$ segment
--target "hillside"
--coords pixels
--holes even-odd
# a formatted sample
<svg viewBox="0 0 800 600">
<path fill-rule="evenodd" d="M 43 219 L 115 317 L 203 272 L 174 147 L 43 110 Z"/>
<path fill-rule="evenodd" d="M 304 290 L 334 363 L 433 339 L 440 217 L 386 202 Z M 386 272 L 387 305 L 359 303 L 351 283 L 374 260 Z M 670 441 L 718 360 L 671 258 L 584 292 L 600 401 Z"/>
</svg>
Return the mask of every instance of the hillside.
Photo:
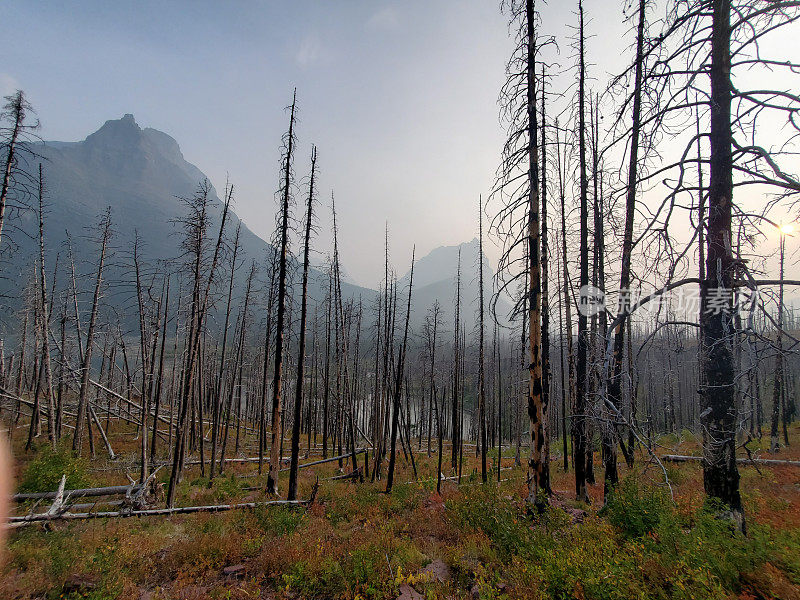
<svg viewBox="0 0 800 600">
<path fill-rule="evenodd" d="M 412 314 L 415 324 L 420 325 L 437 299 L 441 308 L 442 322 L 446 330 L 452 331 L 454 324 L 454 311 L 459 254 L 461 258 L 461 285 L 460 289 L 461 307 L 460 317 L 469 334 L 477 327 L 479 306 L 479 281 L 478 270 L 479 242 L 476 237 L 471 240 L 458 245 L 438 247 L 417 261 L 414 268 L 414 288 L 412 296 Z M 486 314 L 487 332 L 489 332 L 493 322 L 490 315 L 494 272 L 485 254 L 482 257 L 484 268 L 484 297 Z M 498 301 L 497 316 L 501 323 L 506 323 L 510 306 L 503 297 Z M 408 285 L 409 272 L 400 279 L 401 289 Z"/>
<path fill-rule="evenodd" d="M 200 169 L 185 160 L 177 142 L 166 133 L 150 128 L 141 128 L 130 113 L 120 119 L 110 120 L 81 142 L 46 141 L 32 145 L 34 159 L 28 158 L 27 171 L 34 172 L 42 162 L 46 189 L 46 209 L 45 232 L 48 252 L 46 261 L 52 269 L 58 252 L 60 261 L 65 261 L 67 232 L 72 238 L 78 274 L 89 275 L 96 258 L 96 245 L 89 241 L 101 213 L 110 206 L 114 231 L 112 267 L 107 277 L 112 284 L 131 280 L 129 273 L 130 253 L 135 233 L 142 239 L 144 262 L 171 261 L 174 270 L 180 270 L 181 234 L 179 220 L 186 211 L 181 199 L 192 196 L 206 177 Z M 36 237 L 37 217 L 34 211 L 22 212 L 13 235 L 13 248 L 7 247 L 0 290 L 5 299 L 7 324 L 9 311 L 17 307 L 37 253 Z M 274 248 L 241 223 L 242 265 L 248 265 L 252 259 L 262 265 Z M 312 300 L 322 300 L 328 291 L 322 272 L 315 270 L 311 273 L 310 294 Z M 123 290 L 106 298 L 107 307 L 127 314 L 131 296 Z M 216 190 L 212 188 L 212 209 L 211 230 L 216 236 L 222 205 Z M 347 296 L 369 297 L 375 293 L 343 281 L 343 293 Z M 248 268 L 239 268 L 237 275 L 236 289 L 243 290 Z M 234 214 L 229 216 L 228 232 L 232 235 L 240 218 Z"/>
</svg>

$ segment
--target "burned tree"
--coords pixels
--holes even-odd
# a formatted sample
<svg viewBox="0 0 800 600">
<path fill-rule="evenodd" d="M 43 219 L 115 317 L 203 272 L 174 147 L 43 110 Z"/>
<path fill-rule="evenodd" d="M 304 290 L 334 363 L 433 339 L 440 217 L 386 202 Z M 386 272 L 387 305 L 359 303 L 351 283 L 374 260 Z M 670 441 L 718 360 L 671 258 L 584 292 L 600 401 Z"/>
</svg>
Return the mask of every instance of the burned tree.
<svg viewBox="0 0 800 600">
<path fill-rule="evenodd" d="M 188 336 L 186 342 L 177 420 L 174 433 L 175 439 L 172 454 L 172 466 L 167 496 L 167 505 L 171 507 L 174 503 L 176 488 L 182 473 L 186 450 L 190 411 L 195 397 L 199 358 L 209 303 L 209 298 L 224 240 L 225 227 L 229 211 L 230 197 L 222 208 L 219 230 L 210 262 L 207 257 L 208 233 L 210 222 L 211 185 L 205 180 L 193 197 L 184 200 L 188 214 L 181 222 L 184 230 L 183 246 L 191 269 L 192 285 L 188 319 Z"/>
<path fill-rule="evenodd" d="M 401 409 L 401 398 L 407 348 L 409 324 L 413 283 L 414 259 L 414 251 L 412 251 L 412 257 L 409 281 L 408 295 L 403 340 L 398 352 L 398 356 L 394 365 L 394 385 L 391 424 L 390 453 L 387 479 L 386 494 L 390 493 L 393 485 L 396 456 L 396 447 Z"/>
<path fill-rule="evenodd" d="M 495 194 L 503 198 L 503 206 L 493 221 L 492 229 L 503 241 L 503 253 L 499 266 L 502 281 L 496 296 L 523 278 L 527 278 L 524 303 L 520 307 L 527 321 L 529 351 L 527 409 L 530 425 L 531 447 L 528 465 L 528 503 L 540 509 L 547 504 L 549 491 L 549 463 L 547 459 L 547 415 L 543 386 L 542 343 L 541 235 L 542 229 L 540 214 L 541 209 L 539 127 L 539 119 L 537 103 L 539 85 L 536 69 L 538 54 L 545 43 L 539 40 L 537 29 L 538 17 L 533 0 L 510 2 L 507 6 L 512 24 L 517 29 L 517 47 L 507 67 L 508 78 L 501 92 L 502 117 L 508 123 L 509 133 L 505 146 Z"/>
<path fill-rule="evenodd" d="M 296 102 L 296 89 L 290 111 L 290 124 L 285 140 L 285 149 L 281 189 L 280 236 L 278 267 L 277 313 L 275 353 L 272 390 L 272 404 L 270 465 L 267 482 L 267 494 L 278 495 L 278 478 L 282 440 L 281 418 L 282 414 L 282 386 L 283 360 L 286 311 L 286 302 L 289 220 L 292 178 L 292 162 L 295 139 L 294 134 Z"/>
<path fill-rule="evenodd" d="M 481 461 L 481 477 L 483 482 L 487 483 L 487 452 L 486 409 L 485 358 L 484 353 L 485 343 L 484 338 L 485 334 L 484 317 L 484 276 L 483 253 L 483 206 L 479 198 L 479 254 L 478 258 L 479 264 L 479 360 L 479 396 L 478 401 L 479 421 L 478 425 L 479 429 L 479 441 Z"/>
<path fill-rule="evenodd" d="M 307 310 L 307 296 L 310 242 L 312 227 L 312 221 L 317 154 L 316 147 L 312 147 L 311 170 L 307 206 L 305 230 L 302 287 L 301 312 L 296 389 L 293 411 L 293 424 L 291 445 L 290 474 L 288 488 L 288 500 L 295 500 L 297 493 L 297 479 L 299 459 L 299 447 L 302 410 L 305 361 L 305 337 Z"/>
<path fill-rule="evenodd" d="M 778 71 L 790 78 L 799 68 L 793 61 L 771 58 L 762 53 L 761 46 L 777 30 L 800 19 L 800 10 L 795 2 L 761 2 L 754 0 L 699 0 L 691 2 L 671 2 L 660 30 L 645 47 L 644 58 L 650 66 L 645 70 L 643 82 L 658 101 L 642 116 L 641 125 L 671 136 L 679 149 L 677 160 L 669 160 L 637 179 L 642 183 L 665 181 L 669 193 L 654 210 L 652 222 L 661 219 L 660 229 L 665 232 L 670 214 L 677 211 L 679 195 L 701 193 L 702 220 L 697 229 L 705 234 L 705 279 L 700 283 L 701 393 L 700 419 L 703 433 L 704 485 L 707 495 L 722 503 L 738 527 L 745 528 L 735 453 L 739 416 L 735 398 L 738 365 L 735 359 L 737 340 L 755 333 L 748 329 L 737 333 L 733 302 L 734 288 L 756 289 L 759 285 L 738 253 L 732 237 L 734 219 L 750 225 L 744 199 L 734 202 L 734 191 L 744 186 L 776 193 L 776 198 L 755 209 L 762 220 L 782 200 L 792 203 L 800 192 L 800 182 L 781 168 L 779 163 L 795 151 L 800 97 L 790 92 L 768 88 L 770 73 Z M 786 135 L 770 126 L 769 118 L 781 117 L 790 132 L 789 138 L 766 146 L 759 141 L 765 134 Z M 671 127 L 685 118 L 704 120 L 708 126 L 683 130 Z M 760 72 L 766 79 L 752 90 L 752 71 Z M 697 150 L 699 139 L 708 139 L 710 151 Z M 708 185 L 701 181 L 704 166 L 708 168 Z M 668 285 L 695 283 L 696 278 Z"/>
<path fill-rule="evenodd" d="M 0 154 L 3 160 L 2 166 L 3 170 L 2 183 L 0 183 L 0 242 L 6 222 L 7 206 L 16 187 L 24 188 L 15 190 L 24 194 L 29 186 L 33 187 L 35 175 L 25 170 L 25 164 L 19 160 L 24 155 L 31 155 L 30 149 L 26 146 L 26 142 L 30 141 L 32 132 L 39 127 L 38 121 L 34 123 L 28 123 L 28 116 L 33 110 L 27 100 L 23 91 L 19 90 L 14 94 L 5 97 L 6 102 L 0 115 Z"/>
<path fill-rule="evenodd" d="M 97 320 L 103 277 L 103 272 L 107 256 L 109 241 L 112 235 L 111 224 L 111 212 L 110 208 L 105 211 L 99 222 L 100 234 L 100 249 L 97 266 L 94 291 L 89 326 L 87 332 L 85 348 L 82 353 L 81 376 L 75 427 L 72 445 L 73 452 L 80 454 L 82 440 L 83 424 L 89 411 L 87 407 L 90 382 L 91 362 L 94 338 L 97 325 Z M 79 338 L 78 345 L 82 343 Z"/>
</svg>

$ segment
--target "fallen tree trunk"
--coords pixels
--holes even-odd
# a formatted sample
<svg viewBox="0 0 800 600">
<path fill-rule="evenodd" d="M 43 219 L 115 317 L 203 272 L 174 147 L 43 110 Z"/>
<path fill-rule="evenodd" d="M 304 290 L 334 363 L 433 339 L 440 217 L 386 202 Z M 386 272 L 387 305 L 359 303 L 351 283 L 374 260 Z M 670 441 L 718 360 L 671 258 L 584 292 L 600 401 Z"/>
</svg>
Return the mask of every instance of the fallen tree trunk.
<svg viewBox="0 0 800 600">
<path fill-rule="evenodd" d="M 130 510 L 73 513 L 67 512 L 61 514 L 53 515 L 47 513 L 35 514 L 9 518 L 8 527 L 13 528 L 26 526 L 32 523 L 59 520 L 86 520 L 91 519 L 159 516 L 205 512 L 221 512 L 240 509 L 252 509 L 265 506 L 303 506 L 311 503 L 312 499 L 306 500 L 298 500 L 292 501 L 284 500 L 231 504 L 179 507 L 156 509 Z"/>
<path fill-rule="evenodd" d="M 94 422 L 99 432 L 106 447 L 108 453 L 111 460 L 115 460 L 116 456 L 108 439 L 100 421 L 91 403 L 87 403 L 87 407 Z"/>
<path fill-rule="evenodd" d="M 338 475 L 321 480 L 324 481 L 351 480 L 359 479 L 357 478 L 362 477 L 362 470 L 360 466 L 359 468 L 352 472 Z"/>
<path fill-rule="evenodd" d="M 360 453 L 365 453 L 367 449 L 361 448 L 355 451 L 354 453 L 350 452 L 342 455 L 320 460 L 307 463 L 301 464 L 297 467 L 300 469 L 335 461 L 341 459 L 351 458 L 352 456 L 356 456 Z M 281 472 L 287 471 L 290 469 L 281 469 Z"/>
<path fill-rule="evenodd" d="M 71 498 L 104 496 L 125 494 L 129 491 L 136 492 L 141 486 L 137 484 L 133 486 L 127 485 L 112 486 L 69 490 L 64 490 L 64 494 Z M 17 502 L 28 500 L 49 499 L 57 498 L 57 491 L 50 492 L 28 493 L 19 493 L 15 494 L 11 497 L 12 501 Z"/>
<path fill-rule="evenodd" d="M 298 469 L 301 469 L 335 461 L 341 459 L 350 458 L 354 455 L 351 453 L 341 455 L 298 465 Z M 327 480 L 336 479 L 343 479 L 353 477 L 358 477 L 358 471 L 356 471 L 356 475 L 350 473 L 332 478 Z M 265 486 L 250 486 L 242 488 L 243 491 L 254 491 L 263 489 Z M 361 448 L 356 450 L 355 454 L 366 452 L 366 449 Z M 290 469 L 281 469 L 280 472 L 288 471 Z"/>
<path fill-rule="evenodd" d="M 737 458 L 737 463 L 744 465 L 785 466 L 791 466 L 800 467 L 800 461 L 788 460 L 770 459 L 754 458 L 756 459 L 744 458 Z M 665 455 L 660 458 L 668 462 L 682 463 L 683 462 L 697 462 L 702 461 L 702 456 L 678 455 Z"/>
<path fill-rule="evenodd" d="M 120 506 L 125 504 L 125 499 L 118 500 L 97 500 L 91 503 L 69 504 L 69 510 L 90 510 L 100 505 L 105 506 Z"/>
</svg>

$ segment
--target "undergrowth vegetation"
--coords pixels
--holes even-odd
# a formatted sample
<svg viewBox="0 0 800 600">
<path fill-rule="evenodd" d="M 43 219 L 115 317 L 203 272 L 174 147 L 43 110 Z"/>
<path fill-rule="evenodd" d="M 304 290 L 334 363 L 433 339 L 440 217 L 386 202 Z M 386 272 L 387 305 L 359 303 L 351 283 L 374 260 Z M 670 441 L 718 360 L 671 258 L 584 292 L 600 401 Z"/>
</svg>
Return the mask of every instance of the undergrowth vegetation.
<svg viewBox="0 0 800 600">
<path fill-rule="evenodd" d="M 800 584 L 796 569 L 799 547 L 797 534 L 778 534 L 768 526 L 754 525 L 747 537 L 733 532 L 729 523 L 718 518 L 719 511 L 705 505 L 688 515 L 680 513 L 661 488 L 641 484 L 637 477 L 630 476 L 623 481 L 601 516 L 589 515 L 583 523 L 573 526 L 562 509 L 552 508 L 531 520 L 526 518 L 523 506 L 513 506 L 494 489 L 473 488 L 448 504 L 451 521 L 464 535 L 472 538 L 471 544 L 457 552 L 456 559 L 466 572 L 478 565 L 481 597 L 501 597 L 496 592 L 499 583 L 506 582 L 509 597 L 626 599 L 631 598 L 727 598 L 751 585 L 766 585 L 759 579 L 761 570 L 769 562 L 789 573 L 793 584 Z"/>
<path fill-rule="evenodd" d="M 53 449 L 49 444 L 43 442 L 37 450 L 35 458 L 28 463 L 18 487 L 18 492 L 47 492 L 56 490 L 63 475 L 66 475 L 66 489 L 87 488 L 91 483 L 84 460 L 74 457 L 67 444 L 60 445 L 57 449 Z"/>
<path fill-rule="evenodd" d="M 504 473 L 503 482 L 481 485 L 470 463 L 460 486 L 447 481 L 440 497 L 435 491 L 435 457 L 419 456 L 419 484 L 406 464 L 391 495 L 383 494 L 384 482 L 356 484 L 342 481 L 321 481 L 316 501 L 310 508 L 268 507 L 211 514 L 58 523 L 15 530 L 11 535 L 0 587 L 1 598 L 148 598 L 152 600 L 204 598 L 393 599 L 408 585 L 427 598 L 536 599 L 698 599 L 795 597 L 800 583 L 800 527 L 793 518 L 800 508 L 800 495 L 785 474 L 767 469 L 747 474 L 748 536 L 732 532 L 728 522 L 717 518 L 720 508 L 703 504 L 701 474 L 697 465 L 672 466 L 675 501 L 654 471 L 633 470 L 626 475 L 605 507 L 595 500 L 591 506 L 573 502 L 567 490 L 571 475 L 554 470 L 554 504 L 541 514 L 530 514 L 524 502 L 524 474 L 518 470 Z M 196 472 L 181 483 L 178 501 L 181 505 L 262 501 L 265 476 L 254 475 L 252 467 L 236 465 L 211 481 Z M 104 471 L 90 471 L 64 451 L 53 452 L 43 447 L 29 458 L 20 478 L 22 490 L 53 490 L 63 472 L 70 488 L 109 482 L 92 479 Z M 339 472 L 333 464 L 302 472 L 300 496 L 307 497 L 317 476 L 323 479 Z M 424 570 L 434 560 L 447 566 L 446 578 Z"/>
</svg>

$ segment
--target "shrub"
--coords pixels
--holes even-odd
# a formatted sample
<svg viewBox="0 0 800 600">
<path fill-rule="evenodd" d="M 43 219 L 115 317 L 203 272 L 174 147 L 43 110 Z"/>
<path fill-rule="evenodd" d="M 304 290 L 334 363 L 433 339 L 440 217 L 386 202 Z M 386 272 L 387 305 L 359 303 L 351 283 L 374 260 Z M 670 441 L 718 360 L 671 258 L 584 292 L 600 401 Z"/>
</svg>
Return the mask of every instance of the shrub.
<svg viewBox="0 0 800 600">
<path fill-rule="evenodd" d="M 306 521 L 306 512 L 289 507 L 281 507 L 259 506 L 251 511 L 258 525 L 263 532 L 271 534 L 275 536 L 290 535 Z"/>
<path fill-rule="evenodd" d="M 660 524 L 674 517 L 674 510 L 669 499 L 663 490 L 651 485 L 642 485 L 639 481 L 638 475 L 634 472 L 621 481 L 609 499 L 603 511 L 607 517 L 609 522 L 619 529 L 626 538 L 638 538 L 653 532 Z"/>
<path fill-rule="evenodd" d="M 446 503 L 446 507 L 455 525 L 464 531 L 479 530 L 489 537 L 503 560 L 507 560 L 513 555 L 521 552 L 531 547 L 533 534 L 529 524 L 508 500 L 498 498 L 497 488 L 477 486 L 473 488 L 465 488 L 461 496 Z"/>
<path fill-rule="evenodd" d="M 62 476 L 66 475 L 65 489 L 85 488 L 91 485 L 85 466 L 82 460 L 73 456 L 70 450 L 64 447 L 54 450 L 48 445 L 40 447 L 36 457 L 29 463 L 21 480 L 18 490 L 25 493 L 56 491 Z"/>
<path fill-rule="evenodd" d="M 730 521 L 719 517 L 725 507 L 709 499 L 697 514 L 694 526 L 683 535 L 678 537 L 678 548 L 682 562 L 711 573 L 725 589 L 738 591 L 742 574 L 755 572 L 770 558 L 771 553 L 768 531 L 758 527 L 752 528 L 747 537 L 733 530 Z"/>
<path fill-rule="evenodd" d="M 346 591 L 345 572 L 338 560 L 330 557 L 325 557 L 320 561 L 313 563 L 301 561 L 293 564 L 283 576 L 283 580 L 287 590 L 297 593 L 306 598 L 331 598 L 344 596 Z"/>
<path fill-rule="evenodd" d="M 774 562 L 780 565 L 782 569 L 793 583 L 800 584 L 800 531 L 796 530 L 782 531 L 770 531 L 771 536 L 775 539 L 775 551 Z"/>
</svg>

